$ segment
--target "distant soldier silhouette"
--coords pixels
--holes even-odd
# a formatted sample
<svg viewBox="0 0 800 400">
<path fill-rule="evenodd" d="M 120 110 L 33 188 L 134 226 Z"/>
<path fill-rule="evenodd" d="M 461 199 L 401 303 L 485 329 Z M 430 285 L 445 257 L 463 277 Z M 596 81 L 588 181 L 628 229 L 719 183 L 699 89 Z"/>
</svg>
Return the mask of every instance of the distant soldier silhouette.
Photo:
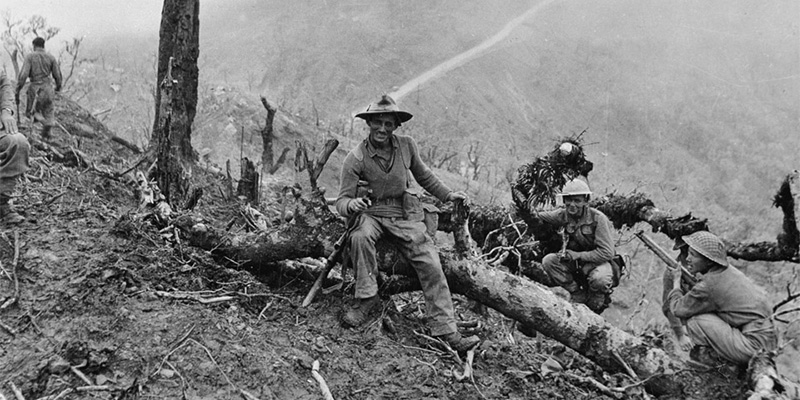
<svg viewBox="0 0 800 400">
<path fill-rule="evenodd" d="M 25 56 L 23 66 L 19 73 L 16 94 L 18 100 L 19 94 L 28 79 L 30 79 L 30 84 L 27 92 L 26 111 L 26 117 L 30 118 L 35 117 L 35 113 L 40 113 L 43 120 L 42 138 L 49 138 L 51 130 L 55 123 L 53 100 L 55 96 L 54 92 L 60 92 L 62 85 L 62 77 L 57 60 L 44 49 L 45 39 L 38 37 L 33 40 L 33 51 Z M 50 78 L 52 76 L 55 82 L 55 89 Z"/>
<path fill-rule="evenodd" d="M 8 79 L 4 71 L 0 70 L 0 122 L 2 126 L 0 133 L 0 223 L 4 226 L 21 223 L 25 219 L 11 208 L 10 200 L 16 185 L 17 180 L 29 167 L 29 152 L 30 146 L 25 136 L 18 132 L 14 112 L 14 105 L 12 84 Z"/>
</svg>

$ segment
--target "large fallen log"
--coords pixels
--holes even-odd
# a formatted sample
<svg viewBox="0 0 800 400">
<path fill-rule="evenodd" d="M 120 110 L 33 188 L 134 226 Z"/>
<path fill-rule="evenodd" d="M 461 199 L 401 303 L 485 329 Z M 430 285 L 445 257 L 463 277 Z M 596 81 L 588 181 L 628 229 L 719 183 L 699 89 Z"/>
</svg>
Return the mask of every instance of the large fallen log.
<svg viewBox="0 0 800 400">
<path fill-rule="evenodd" d="M 642 340 L 612 326 L 582 305 L 576 306 L 560 298 L 544 287 L 532 281 L 489 267 L 479 259 L 462 259 L 452 252 L 441 252 L 440 256 L 451 290 L 488 306 L 524 325 L 535 326 L 537 331 L 573 349 L 609 371 L 623 371 L 625 362 L 642 379 L 648 379 L 647 389 L 655 394 L 676 392 L 676 380 L 669 376 L 679 370 L 683 364 L 662 350 L 649 345 Z M 304 224 L 297 224 L 278 231 L 239 238 L 226 236 L 223 231 L 216 229 L 196 218 L 184 216 L 174 222 L 186 236 L 185 242 L 209 250 L 214 254 L 234 261 L 237 267 L 253 270 L 261 275 L 270 274 L 275 262 L 289 258 L 324 257 L 333 250 L 333 241 L 343 232 L 344 226 L 339 219 L 323 219 Z M 414 276 L 414 272 L 390 246 L 381 246 L 379 253 L 380 264 L 386 274 Z"/>
</svg>

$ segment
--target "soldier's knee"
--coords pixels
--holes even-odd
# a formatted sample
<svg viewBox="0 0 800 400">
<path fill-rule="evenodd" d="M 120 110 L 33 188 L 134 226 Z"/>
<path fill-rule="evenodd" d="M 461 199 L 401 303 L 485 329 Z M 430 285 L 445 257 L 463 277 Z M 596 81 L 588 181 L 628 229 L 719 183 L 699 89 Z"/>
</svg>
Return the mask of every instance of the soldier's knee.
<svg viewBox="0 0 800 400">
<path fill-rule="evenodd" d="M 23 151 L 27 153 L 30 149 L 30 145 L 27 139 L 23 134 L 19 133 L 8 135 L 3 136 L 1 140 L 4 142 L 2 148 L 9 148 L 16 147 L 17 151 Z"/>
<path fill-rule="evenodd" d="M 553 253 L 549 254 L 548 254 L 543 258 L 542 262 L 542 266 L 546 269 L 551 270 L 560 266 L 560 260 L 558 255 Z"/>
<path fill-rule="evenodd" d="M 603 293 L 607 293 L 611 292 L 613 285 L 613 277 L 609 276 L 594 276 L 596 277 L 591 277 L 588 281 L 590 289 L 597 292 Z"/>
</svg>

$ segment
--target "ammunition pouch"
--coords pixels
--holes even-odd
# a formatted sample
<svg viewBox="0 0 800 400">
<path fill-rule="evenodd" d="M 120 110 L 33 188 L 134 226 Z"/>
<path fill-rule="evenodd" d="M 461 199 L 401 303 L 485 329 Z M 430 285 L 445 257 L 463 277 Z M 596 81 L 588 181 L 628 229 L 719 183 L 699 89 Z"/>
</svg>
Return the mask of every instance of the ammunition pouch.
<svg viewBox="0 0 800 400">
<path fill-rule="evenodd" d="M 424 219 L 424 213 L 420 199 L 418 194 L 407 190 L 403 193 L 402 202 L 403 218 L 406 220 L 416 222 L 422 222 Z"/>
</svg>

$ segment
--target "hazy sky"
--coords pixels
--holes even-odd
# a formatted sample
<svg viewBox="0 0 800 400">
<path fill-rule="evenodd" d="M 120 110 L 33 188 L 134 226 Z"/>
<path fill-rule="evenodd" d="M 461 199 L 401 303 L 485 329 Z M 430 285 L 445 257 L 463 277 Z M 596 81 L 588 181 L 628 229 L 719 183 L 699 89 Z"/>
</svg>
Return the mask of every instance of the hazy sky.
<svg viewBox="0 0 800 400">
<path fill-rule="evenodd" d="M 159 25 L 163 0 L 1 0 L 0 5 L 0 13 L 10 13 L 13 18 L 27 18 L 33 15 L 41 15 L 45 17 L 50 25 L 62 28 L 56 39 L 62 41 L 74 37 L 85 36 L 89 38 L 96 38 L 116 34 L 130 35 L 135 34 L 142 35 L 157 34 Z M 201 5 L 201 15 L 213 11 L 216 6 L 222 4 L 226 0 L 202 0 Z"/>
</svg>

